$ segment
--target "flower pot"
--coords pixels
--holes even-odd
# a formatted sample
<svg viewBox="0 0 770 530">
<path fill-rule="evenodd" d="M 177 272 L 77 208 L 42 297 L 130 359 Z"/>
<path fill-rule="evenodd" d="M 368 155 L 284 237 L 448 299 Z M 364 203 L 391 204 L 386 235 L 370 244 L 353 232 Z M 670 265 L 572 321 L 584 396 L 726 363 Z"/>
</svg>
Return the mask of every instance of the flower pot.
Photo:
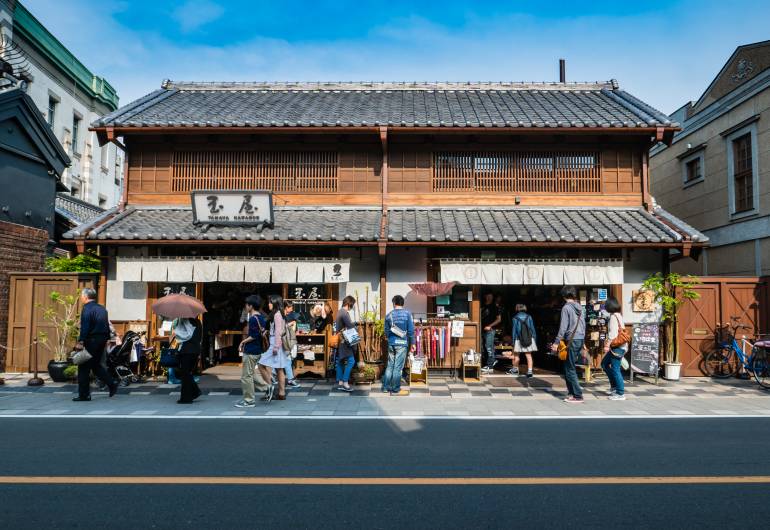
<svg viewBox="0 0 770 530">
<path fill-rule="evenodd" d="M 48 373 L 52 381 L 60 383 L 67 382 L 67 379 L 64 374 L 64 370 L 68 367 L 70 363 L 66 361 L 59 361 L 51 360 L 48 364 Z"/>
<path fill-rule="evenodd" d="M 680 373 L 682 364 L 677 362 L 667 362 L 664 366 L 664 378 L 668 380 L 675 380 L 675 381 L 680 379 Z"/>
</svg>

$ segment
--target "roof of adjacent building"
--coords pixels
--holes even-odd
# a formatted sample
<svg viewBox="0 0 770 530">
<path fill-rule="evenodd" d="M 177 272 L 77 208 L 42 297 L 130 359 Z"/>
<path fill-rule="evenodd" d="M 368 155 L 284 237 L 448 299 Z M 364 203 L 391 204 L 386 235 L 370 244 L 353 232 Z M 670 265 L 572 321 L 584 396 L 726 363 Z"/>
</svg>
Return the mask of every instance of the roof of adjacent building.
<svg viewBox="0 0 770 530">
<path fill-rule="evenodd" d="M 55 201 L 55 213 L 62 216 L 74 226 L 79 226 L 102 214 L 105 210 L 99 207 L 74 197 L 66 193 L 57 193 Z"/>
<path fill-rule="evenodd" d="M 707 243 L 707 237 L 660 209 L 650 213 L 641 208 L 553 208 L 519 207 L 512 208 L 405 207 L 388 209 L 385 227 L 385 238 L 392 242 L 485 242 L 626 243 L 630 245 L 656 243 L 678 243 L 687 240 L 697 243 Z M 145 240 L 203 241 L 208 240 L 264 241 L 375 242 L 380 239 L 382 213 L 379 207 L 275 207 L 273 228 L 194 225 L 191 209 L 130 207 L 97 226 L 84 226 L 66 233 L 64 239 L 83 238 L 102 241 Z"/>
<path fill-rule="evenodd" d="M 93 127 L 165 127 L 178 128 L 201 127 L 367 127 L 376 126 L 409 127 L 437 127 L 618 128 L 676 127 L 666 115 L 621 89 L 615 80 L 608 82 L 584 83 L 258 83 L 184 83 L 164 82 L 161 88 L 93 122 Z"/>
</svg>

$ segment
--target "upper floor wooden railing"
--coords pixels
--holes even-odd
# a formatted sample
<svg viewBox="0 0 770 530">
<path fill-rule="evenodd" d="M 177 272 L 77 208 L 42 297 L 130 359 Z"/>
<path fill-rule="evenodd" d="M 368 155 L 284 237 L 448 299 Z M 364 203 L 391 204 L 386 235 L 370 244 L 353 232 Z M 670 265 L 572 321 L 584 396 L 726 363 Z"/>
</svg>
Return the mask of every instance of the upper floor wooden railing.
<svg viewBox="0 0 770 530">
<path fill-rule="evenodd" d="M 435 152 L 433 159 L 433 168 L 432 191 L 437 192 L 566 193 L 600 193 L 602 189 L 601 161 L 599 152 L 565 152 L 547 151 L 517 152 L 481 152 Z"/>
<path fill-rule="evenodd" d="M 173 153 L 171 182 L 173 192 L 186 192 L 198 189 L 266 189 L 278 192 L 297 192 L 334 193 L 338 191 L 338 153 L 334 151 L 293 151 L 273 152 L 251 151 L 177 151 Z"/>
</svg>

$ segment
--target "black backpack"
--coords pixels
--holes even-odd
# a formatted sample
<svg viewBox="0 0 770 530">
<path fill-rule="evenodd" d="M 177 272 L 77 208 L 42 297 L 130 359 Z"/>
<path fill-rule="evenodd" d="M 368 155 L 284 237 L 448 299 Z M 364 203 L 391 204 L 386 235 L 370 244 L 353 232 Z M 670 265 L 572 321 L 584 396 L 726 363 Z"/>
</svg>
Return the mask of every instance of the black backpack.
<svg viewBox="0 0 770 530">
<path fill-rule="evenodd" d="M 519 342 L 523 348 L 527 348 L 532 345 L 533 339 L 531 331 L 528 324 L 529 320 L 529 316 L 525 320 L 518 319 L 520 323 Z"/>
</svg>

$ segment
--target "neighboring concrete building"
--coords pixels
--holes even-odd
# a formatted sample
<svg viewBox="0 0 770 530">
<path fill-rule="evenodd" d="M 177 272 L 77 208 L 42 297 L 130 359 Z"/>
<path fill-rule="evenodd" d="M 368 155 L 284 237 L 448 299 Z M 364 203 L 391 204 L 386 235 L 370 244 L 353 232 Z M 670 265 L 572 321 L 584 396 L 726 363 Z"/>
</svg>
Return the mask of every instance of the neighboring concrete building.
<svg viewBox="0 0 770 530">
<path fill-rule="evenodd" d="M 710 241 L 710 248 L 704 250 L 698 261 L 683 260 L 672 263 L 673 270 L 705 275 L 757 276 L 770 274 L 770 40 L 738 47 L 697 102 L 684 105 L 673 114 L 671 119 L 682 124 L 682 130 L 676 133 L 671 147 L 660 144 L 651 150 L 650 167 L 653 195 L 662 206 L 707 235 Z"/>
<path fill-rule="evenodd" d="M 113 87 L 104 79 L 93 74 L 17 0 L 0 0 L 0 59 L 14 54 L 14 65 L 23 71 L 21 76 L 26 82 L 26 90 L 73 162 L 62 177 L 62 183 L 68 188 L 71 195 L 102 208 L 110 208 L 120 200 L 123 157 L 122 152 L 114 143 L 100 147 L 93 132 L 88 131 L 89 124 L 98 118 L 115 110 L 118 105 L 118 98 Z"/>
</svg>

